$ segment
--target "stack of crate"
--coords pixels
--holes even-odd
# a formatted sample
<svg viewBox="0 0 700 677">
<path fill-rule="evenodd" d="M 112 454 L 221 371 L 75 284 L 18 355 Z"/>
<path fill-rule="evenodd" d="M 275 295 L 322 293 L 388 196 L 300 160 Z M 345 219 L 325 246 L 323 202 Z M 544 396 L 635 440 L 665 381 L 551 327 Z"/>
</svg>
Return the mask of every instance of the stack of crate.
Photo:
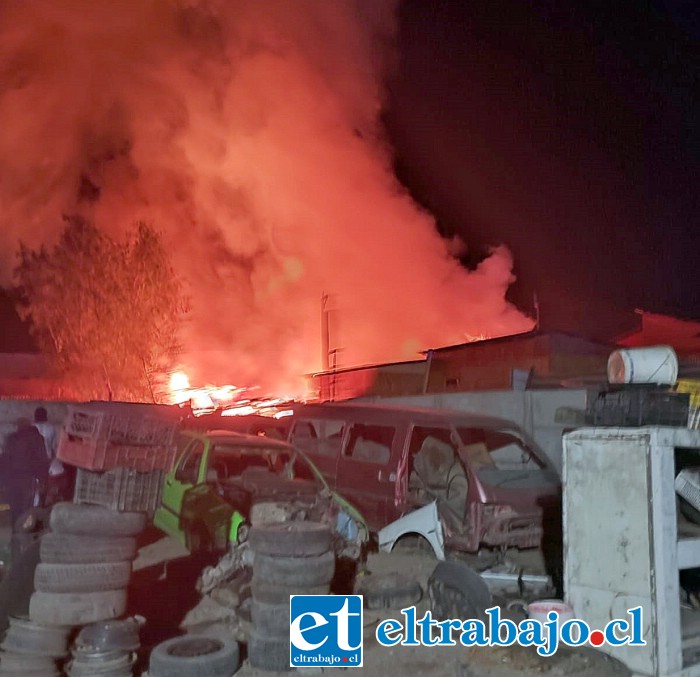
<svg viewBox="0 0 700 677">
<path fill-rule="evenodd" d="M 612 386 L 607 390 L 592 392 L 588 395 L 586 414 L 586 424 L 593 426 L 636 427 L 651 425 L 662 426 L 687 427 L 689 418 L 689 396 L 685 393 L 675 392 L 669 389 L 660 389 L 657 385 L 636 384 L 617 387 Z"/>
<path fill-rule="evenodd" d="M 115 413 L 110 411 L 84 407 L 70 407 L 59 441 L 57 456 L 61 461 L 77 467 L 74 502 L 101 505 L 114 510 L 152 513 L 159 505 L 164 473 L 172 467 L 176 452 L 175 436 L 177 425 L 175 421 L 148 415 Z"/>
</svg>

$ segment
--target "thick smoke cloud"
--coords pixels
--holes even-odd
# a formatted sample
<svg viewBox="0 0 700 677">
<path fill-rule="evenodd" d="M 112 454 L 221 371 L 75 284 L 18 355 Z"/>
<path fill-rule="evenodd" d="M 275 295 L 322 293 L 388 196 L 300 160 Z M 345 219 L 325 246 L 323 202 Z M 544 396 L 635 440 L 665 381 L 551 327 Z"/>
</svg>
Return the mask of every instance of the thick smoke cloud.
<svg viewBox="0 0 700 677">
<path fill-rule="evenodd" d="M 481 335 L 498 335 L 528 329 L 532 322 L 504 301 L 513 266 L 509 251 L 499 246 L 474 272 L 468 273 L 449 254 L 450 245 L 438 237 L 431 216 L 420 210 L 392 175 L 390 154 L 379 126 L 383 83 L 396 27 L 395 3 L 358 0 L 126 0 L 4 0 L 0 8 L 0 273 L 7 284 L 19 239 L 34 247 L 55 240 L 65 213 L 83 213 L 116 237 L 138 220 L 147 220 L 161 230 L 190 291 L 192 315 L 184 336 L 194 380 L 256 382 L 273 388 L 289 384 L 295 375 L 320 368 L 320 298 L 329 293 L 331 344 L 343 365 L 417 357 L 418 350 Z"/>
</svg>

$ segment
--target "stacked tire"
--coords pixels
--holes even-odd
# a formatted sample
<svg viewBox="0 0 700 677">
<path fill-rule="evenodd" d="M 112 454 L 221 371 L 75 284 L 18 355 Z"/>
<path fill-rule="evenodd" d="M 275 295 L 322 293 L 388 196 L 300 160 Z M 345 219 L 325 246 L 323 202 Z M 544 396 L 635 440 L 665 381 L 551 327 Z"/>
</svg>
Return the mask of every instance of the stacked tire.
<svg viewBox="0 0 700 677">
<path fill-rule="evenodd" d="M 34 575 L 34 591 L 29 604 L 29 618 L 37 623 L 60 626 L 78 626 L 119 617 L 126 611 L 127 589 L 131 574 L 131 564 L 136 554 L 136 537 L 145 527 L 145 514 L 133 512 L 117 512 L 101 506 L 60 502 L 53 507 L 50 519 L 51 531 L 42 537 L 40 547 L 40 561 Z"/>
<path fill-rule="evenodd" d="M 7 677 L 18 675 L 35 675 L 43 677 L 57 677 L 60 673 L 56 665 L 56 660 L 64 657 L 67 652 L 68 636 L 71 628 L 46 626 L 35 623 L 26 618 L 9 617 L 9 626 L 1 646 L 0 659 L 0 676 Z"/>
<path fill-rule="evenodd" d="M 236 673 L 240 666 L 239 648 L 237 642 L 231 638 L 202 634 L 193 634 L 169 639 L 156 646 L 150 655 L 147 677 L 230 677 Z"/>
<path fill-rule="evenodd" d="M 267 671 L 290 671 L 290 646 L 289 641 L 290 619 L 290 595 L 328 594 L 335 569 L 335 558 L 332 548 L 332 535 L 327 525 L 314 522 L 286 522 L 256 525 L 250 529 L 249 544 L 254 553 L 252 585 L 251 630 L 248 645 L 248 659 L 252 667 Z"/>
</svg>

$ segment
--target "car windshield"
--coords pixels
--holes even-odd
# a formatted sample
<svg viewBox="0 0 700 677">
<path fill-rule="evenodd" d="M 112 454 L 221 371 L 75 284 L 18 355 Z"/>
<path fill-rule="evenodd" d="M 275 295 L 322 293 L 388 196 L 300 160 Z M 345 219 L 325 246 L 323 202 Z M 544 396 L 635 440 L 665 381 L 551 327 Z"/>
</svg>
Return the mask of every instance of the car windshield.
<svg viewBox="0 0 700 677">
<path fill-rule="evenodd" d="M 266 470 L 280 476 L 304 479 L 317 479 L 313 470 L 302 454 L 292 448 L 273 446 L 244 445 L 227 442 L 214 444 L 208 470 L 208 481 L 224 481 L 235 478 L 239 478 L 245 470 L 257 468 Z"/>
<path fill-rule="evenodd" d="M 457 428 L 466 455 L 470 465 L 484 482 L 493 486 L 510 485 L 521 485 L 526 486 L 534 481 L 538 482 L 544 475 L 548 475 L 550 470 L 546 464 L 526 443 L 514 430 L 504 430 L 481 428 Z"/>
</svg>

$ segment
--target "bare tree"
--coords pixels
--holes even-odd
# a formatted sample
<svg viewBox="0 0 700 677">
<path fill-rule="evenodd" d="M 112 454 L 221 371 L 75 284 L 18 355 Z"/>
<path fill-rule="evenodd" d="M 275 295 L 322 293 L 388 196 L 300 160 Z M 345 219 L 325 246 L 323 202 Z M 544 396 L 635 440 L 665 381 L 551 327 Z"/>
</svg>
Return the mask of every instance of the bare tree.
<svg viewBox="0 0 700 677">
<path fill-rule="evenodd" d="M 59 372 L 69 378 L 85 397 L 107 397 L 120 399 L 155 400 L 167 373 L 172 367 L 180 351 L 178 332 L 187 310 L 181 284 L 171 264 L 159 234 L 149 225 L 140 222 L 122 243 L 116 242 L 87 220 L 74 216 L 65 218 L 66 224 L 57 244 L 51 250 L 43 246 L 37 251 L 20 244 L 15 275 L 21 300 L 18 310 L 23 318 L 31 322 L 31 330 L 43 352 L 52 359 Z"/>
</svg>

